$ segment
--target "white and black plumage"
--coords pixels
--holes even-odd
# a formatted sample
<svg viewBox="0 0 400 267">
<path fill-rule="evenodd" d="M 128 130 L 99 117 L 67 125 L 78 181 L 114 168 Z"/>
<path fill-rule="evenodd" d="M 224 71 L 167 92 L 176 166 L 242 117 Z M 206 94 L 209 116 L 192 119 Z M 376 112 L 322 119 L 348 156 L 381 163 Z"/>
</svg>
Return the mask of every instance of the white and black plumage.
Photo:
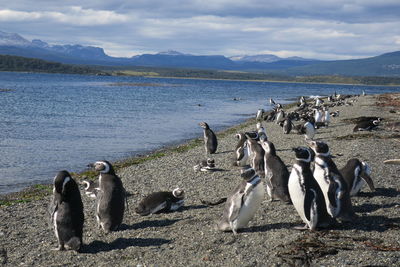
<svg viewBox="0 0 400 267">
<path fill-rule="evenodd" d="M 261 145 L 265 152 L 264 158 L 265 174 L 265 181 L 267 192 L 269 196 L 271 201 L 278 199 L 287 203 L 290 203 L 290 198 L 288 190 L 288 185 L 289 173 L 286 166 L 279 156 L 276 154 L 276 150 L 274 145 L 271 141 L 263 140 L 265 141 L 260 141 Z"/>
<path fill-rule="evenodd" d="M 83 206 L 79 189 L 77 184 L 67 171 L 64 170 L 59 172 L 54 179 L 53 198 L 50 205 L 51 213 L 51 219 L 59 245 L 58 250 L 70 249 L 71 250 L 79 251 L 82 245 L 82 239 L 84 219 Z"/>
<path fill-rule="evenodd" d="M 218 145 L 217 137 L 216 136 L 214 132 L 210 129 L 209 125 L 205 122 L 202 122 L 198 124 L 203 128 L 204 134 L 204 139 L 206 154 L 213 154 L 216 152 Z"/>
<path fill-rule="evenodd" d="M 225 231 L 233 231 L 234 234 L 237 234 L 237 230 L 247 227 L 248 223 L 252 219 L 259 208 L 264 197 L 265 192 L 263 184 L 260 177 L 256 173 L 254 169 L 250 168 L 243 172 L 241 176 L 243 179 L 239 185 L 231 192 L 227 199 L 223 214 L 216 227 L 218 230 Z"/>
<path fill-rule="evenodd" d="M 313 123 L 309 121 L 308 121 L 304 123 L 300 130 L 300 133 L 304 134 L 305 140 L 313 140 L 313 139 L 315 135 L 315 127 Z"/>
<path fill-rule="evenodd" d="M 276 103 L 271 97 L 269 100 L 270 105 L 271 105 L 275 106 L 276 104 Z"/>
<path fill-rule="evenodd" d="M 283 122 L 281 126 L 282 126 L 283 130 L 284 135 L 285 134 L 289 134 L 291 132 L 293 125 L 293 124 L 290 118 L 288 117 L 286 117 L 286 118 Z"/>
<path fill-rule="evenodd" d="M 235 148 L 235 161 L 234 165 L 237 166 L 241 167 L 247 165 L 247 163 L 249 156 L 249 148 L 247 143 L 247 139 L 244 133 L 239 133 L 235 135 L 238 140 L 238 142 Z"/>
<path fill-rule="evenodd" d="M 251 133 L 246 132 L 245 134 L 247 139 L 247 144 L 249 148 L 250 156 L 250 165 L 256 172 L 261 178 L 265 177 L 264 156 L 265 153 L 264 150 L 258 142 L 259 140 L 257 132 L 255 136 Z"/>
<path fill-rule="evenodd" d="M 177 188 L 172 191 L 167 191 L 155 192 L 150 194 L 143 199 L 135 209 L 136 213 L 142 216 L 146 216 L 152 214 L 163 212 L 168 212 L 177 210 L 184 205 L 184 189 Z"/>
<path fill-rule="evenodd" d="M 313 176 L 310 166 L 312 155 L 310 150 L 305 147 L 298 147 L 293 149 L 296 156 L 296 161 L 292 169 L 289 179 L 288 186 L 291 200 L 297 212 L 305 224 L 304 229 L 309 229 L 313 231 L 320 227 L 327 227 L 332 224 L 334 220 L 331 218 L 326 209 L 326 205 L 323 193 Z"/>
<path fill-rule="evenodd" d="M 256 116 L 256 121 L 261 122 L 259 121 L 263 121 L 264 117 L 264 109 L 258 109 Z"/>
<path fill-rule="evenodd" d="M 208 158 L 208 159 L 200 161 L 198 164 L 193 167 L 195 171 L 200 171 L 205 172 L 214 171 L 215 169 L 215 160 L 211 158 Z"/>
<path fill-rule="evenodd" d="M 350 190 L 350 196 L 354 196 L 358 194 L 366 181 L 371 191 L 375 191 L 373 180 L 370 176 L 371 172 L 369 165 L 365 162 L 360 161 L 359 159 L 354 158 L 349 160 L 344 167 L 340 169 L 340 171 Z"/>
<path fill-rule="evenodd" d="M 111 164 L 107 161 L 97 161 L 94 165 L 94 169 L 100 172 L 99 181 L 99 190 L 97 194 L 96 202 L 96 216 L 99 228 L 102 228 L 106 233 L 117 230 L 121 224 L 123 219 L 125 209 L 126 197 L 126 193 L 121 180 L 116 174 Z"/>
<path fill-rule="evenodd" d="M 96 181 L 86 180 L 82 180 L 81 185 L 82 183 L 85 187 L 85 193 L 88 197 L 95 198 L 97 197 L 97 192 L 100 190 L 99 185 L 97 179 Z"/>
<path fill-rule="evenodd" d="M 360 131 L 370 131 L 377 128 L 380 122 L 379 120 L 368 120 L 366 121 L 362 121 L 358 122 L 354 128 L 353 127 L 353 132 Z"/>
<path fill-rule="evenodd" d="M 317 141 L 313 141 L 309 143 L 310 147 L 314 150 L 315 154 L 314 176 L 320 187 L 324 195 L 325 200 L 328 213 L 334 218 L 338 217 L 345 221 L 351 221 L 355 216 L 350 197 L 350 191 L 345 180 L 330 156 L 329 146 L 325 142 Z"/>
<path fill-rule="evenodd" d="M 285 113 L 283 109 L 279 109 L 278 111 L 277 109 L 276 119 L 276 123 L 279 124 L 285 117 Z"/>
</svg>

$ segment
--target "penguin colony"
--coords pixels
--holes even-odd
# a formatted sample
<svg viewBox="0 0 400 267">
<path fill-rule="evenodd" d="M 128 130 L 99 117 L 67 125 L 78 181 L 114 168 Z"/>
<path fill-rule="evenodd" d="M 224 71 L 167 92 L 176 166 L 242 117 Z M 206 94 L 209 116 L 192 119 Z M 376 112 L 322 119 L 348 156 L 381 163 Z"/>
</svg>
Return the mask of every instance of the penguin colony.
<svg viewBox="0 0 400 267">
<path fill-rule="evenodd" d="M 313 140 L 319 127 L 329 127 L 330 118 L 339 116 L 339 111 L 329 112 L 329 108 L 342 105 L 352 105 L 353 99 L 348 100 L 349 96 L 342 96 L 335 93 L 327 98 L 327 104 L 320 98 L 315 98 L 313 103 L 307 102 L 304 97 L 300 97 L 297 107 L 293 112 L 285 112 L 282 105 L 270 98 L 269 102 L 273 109 L 267 114 L 262 108 L 257 111 L 256 120 L 257 124 L 253 132 L 236 133 L 237 143 L 233 153 L 233 166 L 238 167 L 240 171 L 241 182 L 233 190 L 214 205 L 226 202 L 221 217 L 215 224 L 215 229 L 222 231 L 231 231 L 236 235 L 240 229 L 246 228 L 266 198 L 270 201 L 278 200 L 293 206 L 304 223 L 299 229 L 315 230 L 334 227 L 337 221 L 351 221 L 356 217 L 351 202 L 351 197 L 356 195 L 366 183 L 371 191 L 375 190 L 371 176 L 371 169 L 367 163 L 355 158 L 349 160 L 340 171 L 333 160 L 327 142 Z M 53 196 L 50 207 L 52 224 L 58 244 L 58 250 L 66 249 L 79 251 L 83 243 L 82 239 L 84 220 L 83 206 L 78 185 L 67 171 L 61 171 L 54 177 L 53 188 Z M 94 214 L 99 228 L 106 233 L 118 230 L 122 223 L 127 205 L 127 195 L 120 177 L 117 176 L 111 163 L 107 161 L 98 161 L 91 165 L 99 174 L 97 181 L 82 180 L 86 196 L 96 199 Z M 146 216 L 163 212 L 171 212 L 179 210 L 184 204 L 185 191 L 179 187 L 171 191 L 152 192 L 142 199 L 134 210 L 139 216 Z M 275 122 L 283 128 L 283 134 L 288 134 L 292 131 L 304 136 L 305 146 L 293 148 L 294 163 L 290 171 L 279 156 L 273 143 L 268 138 L 266 129 L 262 124 L 267 122 Z M 194 171 L 208 172 L 216 171 L 214 159 L 208 157 L 216 153 L 218 145 L 217 137 L 206 122 L 202 122 L 198 125 L 203 128 L 205 150 L 207 159 L 201 160 L 193 167 Z M 366 117 L 355 123 L 354 131 L 370 131 L 379 126 L 381 118 L 373 117 Z M 295 125 L 296 121 L 301 123 Z"/>
</svg>

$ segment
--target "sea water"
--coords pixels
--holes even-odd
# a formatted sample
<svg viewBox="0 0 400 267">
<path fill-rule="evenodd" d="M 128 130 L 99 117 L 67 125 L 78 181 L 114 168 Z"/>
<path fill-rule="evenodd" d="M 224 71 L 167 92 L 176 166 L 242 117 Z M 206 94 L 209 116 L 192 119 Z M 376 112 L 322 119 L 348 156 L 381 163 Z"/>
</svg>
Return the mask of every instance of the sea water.
<svg viewBox="0 0 400 267">
<path fill-rule="evenodd" d="M 202 136 L 202 130 L 197 124 L 202 121 L 207 122 L 213 130 L 219 130 L 254 116 L 259 108 L 270 109 L 268 98 L 272 97 L 276 102 L 285 103 L 292 101 L 302 95 L 329 95 L 336 91 L 339 94 L 359 94 L 364 90 L 370 94 L 400 91 L 397 87 L 283 83 L 160 78 L 127 77 L 0 72 L 0 194 L 16 191 L 33 184 L 51 182 L 57 172 L 64 169 L 75 172 L 83 171 L 86 165 L 97 160 L 118 160 L 144 153 L 189 139 Z"/>
</svg>

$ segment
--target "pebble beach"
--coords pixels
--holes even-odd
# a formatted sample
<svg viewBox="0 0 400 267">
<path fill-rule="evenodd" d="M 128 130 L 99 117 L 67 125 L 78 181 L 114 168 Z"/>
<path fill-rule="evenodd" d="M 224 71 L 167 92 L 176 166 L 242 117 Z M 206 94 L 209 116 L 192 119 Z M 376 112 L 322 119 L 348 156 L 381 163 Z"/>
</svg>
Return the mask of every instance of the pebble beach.
<svg viewBox="0 0 400 267">
<path fill-rule="evenodd" d="M 118 169 L 117 173 L 128 193 L 128 207 L 120 230 L 107 235 L 97 228 L 95 216 L 95 201 L 84 194 L 83 185 L 80 189 L 84 206 L 85 218 L 83 239 L 84 245 L 79 253 L 72 251 L 52 251 L 58 244 L 52 228 L 48 207 L 51 195 L 27 202 L 11 201 L 11 205 L 0 205 L 0 264 L 7 266 L 398 266 L 400 259 L 400 165 L 384 164 L 384 160 L 398 159 L 400 154 L 400 134 L 385 127 L 386 123 L 399 121 L 400 106 L 388 105 L 382 95 L 352 97 L 352 104 L 331 108 L 340 111 L 340 117 L 331 118 L 330 127 L 318 129 L 315 138 L 328 143 L 336 164 L 340 169 L 350 159 L 355 157 L 367 162 L 371 168 L 376 191 L 372 192 L 365 184 L 360 194 L 351 198 L 357 217 L 353 222 L 338 223 L 331 229 L 313 232 L 295 230 L 294 227 L 303 224 L 293 206 L 279 201 L 269 202 L 266 198 L 248 227 L 234 235 L 230 232 L 219 232 L 214 229 L 214 225 L 221 215 L 225 205 L 207 206 L 201 200 L 213 201 L 227 196 L 241 180 L 239 168 L 232 166 L 233 152 L 236 144 L 235 133 L 255 130 L 255 119 L 217 133 L 219 146 L 217 152 L 213 157 L 218 170 L 213 172 L 195 172 L 192 167 L 206 157 L 203 145 L 198 144 L 188 149 L 169 149 L 163 156 Z M 185 192 L 185 206 L 176 212 L 139 216 L 134 209 L 141 199 L 151 192 L 172 190 L 177 187 L 183 188 Z M 263 122 L 268 138 L 275 146 L 278 154 L 290 169 L 294 161 L 293 147 L 306 145 L 303 136 L 295 133 L 284 135 L 281 127 L 274 122 Z M 378 116 L 385 119 L 378 129 L 370 132 L 353 132 L 354 123 L 350 120 L 361 116 Z M 0 196 L 1 199 L 16 200 L 19 194 Z M 390 94 L 399 104 L 400 94 Z M 203 132 L 199 126 L 199 135 Z"/>
</svg>

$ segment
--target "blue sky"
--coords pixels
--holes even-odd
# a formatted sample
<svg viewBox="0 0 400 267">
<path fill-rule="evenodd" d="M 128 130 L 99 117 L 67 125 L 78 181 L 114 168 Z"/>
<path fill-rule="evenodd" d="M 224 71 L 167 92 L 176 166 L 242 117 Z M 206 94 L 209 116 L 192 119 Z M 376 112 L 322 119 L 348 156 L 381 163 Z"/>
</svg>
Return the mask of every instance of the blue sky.
<svg viewBox="0 0 400 267">
<path fill-rule="evenodd" d="M 97 46 L 104 48 L 106 53 L 113 56 L 128 57 L 139 54 L 172 50 L 199 55 L 221 55 L 230 56 L 239 55 L 272 54 L 283 57 L 295 56 L 323 59 L 342 59 L 367 57 L 400 50 L 400 0 L 274 0 L 136 0 L 130 1 L 114 0 L 67 0 L 63 1 L 47 0 L 0 0 L 0 31 L 18 33 L 29 40 L 40 39 L 51 44 L 77 44 Z"/>
</svg>

